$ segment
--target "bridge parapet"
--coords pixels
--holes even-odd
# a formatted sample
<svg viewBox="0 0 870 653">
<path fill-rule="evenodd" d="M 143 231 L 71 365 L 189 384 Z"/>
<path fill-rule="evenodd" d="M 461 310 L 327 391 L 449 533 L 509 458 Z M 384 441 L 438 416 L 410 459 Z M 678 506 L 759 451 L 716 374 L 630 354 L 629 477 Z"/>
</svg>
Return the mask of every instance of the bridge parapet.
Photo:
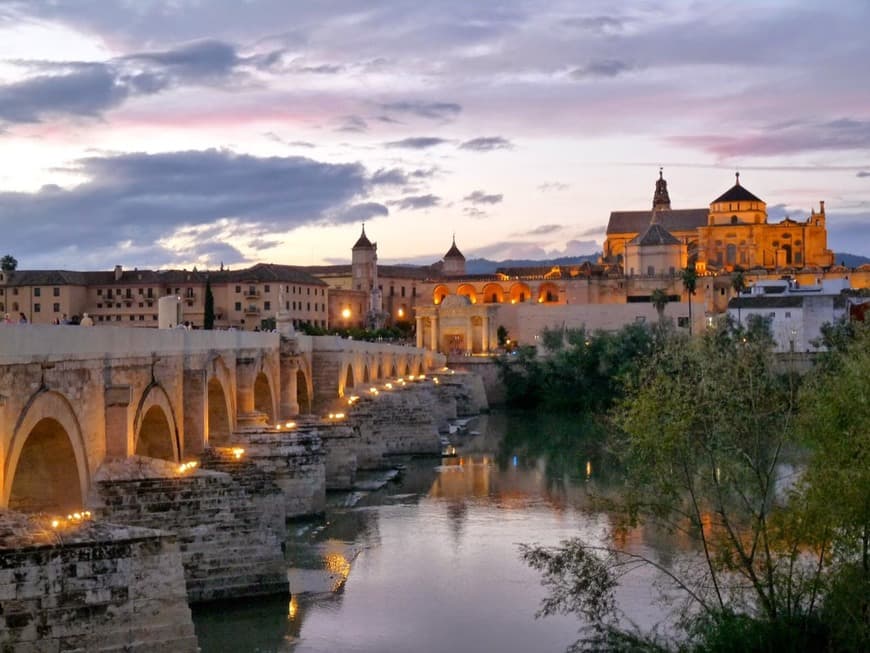
<svg viewBox="0 0 870 653">
<path fill-rule="evenodd" d="M 180 355 L 226 350 L 239 351 L 249 350 L 278 349 L 279 337 L 277 333 L 266 333 L 235 331 L 215 331 L 176 329 L 140 329 L 117 327 L 92 327 L 37 325 L 5 325 L 0 328 L 0 364 L 30 363 L 35 360 L 54 361 L 64 361 L 94 358 L 122 358 L 137 354 Z"/>
</svg>

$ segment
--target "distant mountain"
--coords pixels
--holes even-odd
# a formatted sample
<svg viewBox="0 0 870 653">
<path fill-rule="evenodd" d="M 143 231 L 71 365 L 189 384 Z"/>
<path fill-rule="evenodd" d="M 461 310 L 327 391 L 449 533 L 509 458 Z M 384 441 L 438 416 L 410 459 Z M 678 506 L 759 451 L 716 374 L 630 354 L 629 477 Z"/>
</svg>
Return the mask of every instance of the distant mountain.
<svg viewBox="0 0 870 653">
<path fill-rule="evenodd" d="M 835 264 L 839 265 L 841 264 L 848 268 L 856 268 L 861 265 L 870 263 L 870 258 L 864 256 L 846 253 L 834 253 L 834 260 Z"/>
<path fill-rule="evenodd" d="M 494 261 L 487 259 L 470 259 L 465 262 L 466 273 L 471 274 L 493 274 L 499 268 L 534 267 L 553 266 L 557 265 L 561 266 L 576 265 L 588 262 L 594 263 L 598 261 L 600 254 L 595 254 L 573 257 L 566 257 L 544 260 L 512 259 L 500 261 Z"/>
</svg>

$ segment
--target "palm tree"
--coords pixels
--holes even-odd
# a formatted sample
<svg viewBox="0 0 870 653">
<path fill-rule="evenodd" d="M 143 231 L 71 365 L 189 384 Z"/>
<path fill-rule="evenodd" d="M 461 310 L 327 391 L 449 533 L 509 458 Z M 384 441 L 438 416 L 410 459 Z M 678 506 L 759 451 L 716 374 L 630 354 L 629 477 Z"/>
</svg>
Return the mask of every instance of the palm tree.
<svg viewBox="0 0 870 653">
<path fill-rule="evenodd" d="M 731 283 L 732 287 L 737 295 L 738 295 L 744 291 L 746 287 L 746 283 L 743 271 L 738 269 L 734 272 L 732 276 Z"/>
<path fill-rule="evenodd" d="M 659 323 L 662 323 L 664 316 L 664 312 L 666 305 L 669 301 L 669 297 L 665 291 L 660 288 L 656 288 L 651 295 L 651 302 L 654 306 L 658 314 L 658 319 Z"/>
<path fill-rule="evenodd" d="M 8 254 L 0 258 L 0 268 L 2 271 L 9 272 L 13 271 L 17 269 L 18 261 L 12 255 Z"/>
<path fill-rule="evenodd" d="M 683 270 L 681 274 L 683 286 L 688 295 L 689 305 L 689 332 L 691 336 L 693 330 L 692 307 L 692 299 L 695 293 L 697 282 L 697 274 L 694 265 L 690 264 Z"/>
</svg>

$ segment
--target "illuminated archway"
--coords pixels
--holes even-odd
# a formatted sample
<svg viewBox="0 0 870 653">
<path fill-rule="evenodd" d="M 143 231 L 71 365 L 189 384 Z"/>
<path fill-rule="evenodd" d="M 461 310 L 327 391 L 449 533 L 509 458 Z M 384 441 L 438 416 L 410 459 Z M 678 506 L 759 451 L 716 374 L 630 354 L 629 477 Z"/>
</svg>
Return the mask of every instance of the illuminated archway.
<svg viewBox="0 0 870 653">
<path fill-rule="evenodd" d="M 168 460 L 177 460 L 173 439 L 172 429 L 166 414 L 159 405 L 153 405 L 145 413 L 141 422 L 136 442 L 135 454 L 137 455 Z"/>
<path fill-rule="evenodd" d="M 364 365 L 363 372 L 363 383 L 369 383 L 371 380 L 371 376 L 370 374 L 368 365 Z"/>
<path fill-rule="evenodd" d="M 510 288 L 510 300 L 512 304 L 528 301 L 531 297 L 531 292 L 530 287 L 526 284 L 521 282 L 517 282 Z"/>
<path fill-rule="evenodd" d="M 44 446 L 39 446 L 28 453 L 24 465 L 20 464 L 23 452 L 33 432 L 42 433 L 51 432 L 57 429 L 53 424 L 39 424 L 48 418 L 57 423 L 67 439 L 67 444 L 72 448 L 73 460 L 66 459 L 63 465 L 72 464 L 78 484 L 76 488 L 63 490 L 68 493 L 69 501 L 78 499 L 80 509 L 82 497 L 86 496 L 90 481 L 88 463 L 80 426 L 72 406 L 64 396 L 55 392 L 40 391 L 28 401 L 16 425 L 11 438 L 5 459 L 0 490 L 0 507 L 8 507 L 13 484 L 20 470 L 28 469 L 35 453 L 48 451 Z M 16 491 L 16 504 L 21 508 L 25 494 L 23 489 L 30 482 L 22 480 Z M 33 444 L 44 445 L 48 436 L 43 436 Z M 35 498 L 37 503 L 44 499 L 44 494 Z M 65 499 L 59 503 L 65 506 L 69 502 Z M 61 450 L 65 445 L 58 445 Z"/>
<path fill-rule="evenodd" d="M 27 435 L 12 474 L 8 505 L 9 509 L 27 512 L 50 512 L 65 513 L 80 510 L 82 506 L 82 487 L 75 450 L 69 435 L 61 423 L 52 418 L 44 418 L 37 422 Z"/>
<path fill-rule="evenodd" d="M 158 384 L 152 383 L 145 391 L 137 409 L 134 421 L 135 444 L 134 449 L 135 454 L 139 455 L 175 461 L 180 459 L 180 447 L 178 441 L 178 431 L 173 410 L 167 394 Z"/>
<path fill-rule="evenodd" d="M 539 303 L 558 303 L 559 299 L 559 289 L 557 285 L 552 283 L 544 283 L 539 286 L 537 301 Z"/>
<path fill-rule="evenodd" d="M 339 396 L 344 396 L 348 391 L 353 389 L 355 385 L 355 377 L 352 365 L 351 364 L 347 364 L 343 378 L 340 383 L 339 390 Z"/>
<path fill-rule="evenodd" d="M 446 297 L 450 294 L 447 286 L 442 284 L 435 286 L 433 293 L 433 302 L 437 305 L 441 303 L 445 297 Z"/>
<path fill-rule="evenodd" d="M 309 414 L 311 411 L 311 404 L 308 380 L 308 378 L 303 370 L 299 369 L 296 373 L 297 383 L 297 396 L 296 398 L 300 414 Z"/>
<path fill-rule="evenodd" d="M 254 386 L 254 406 L 255 410 L 266 415 L 270 423 L 275 421 L 276 417 L 274 408 L 273 395 L 270 382 L 268 378 L 264 372 L 260 372 L 255 379 Z"/>
<path fill-rule="evenodd" d="M 484 303 L 504 303 L 504 292 L 501 286 L 496 283 L 489 283 L 484 286 L 483 291 Z"/>
<path fill-rule="evenodd" d="M 211 378 L 208 383 L 207 401 L 208 415 L 208 442 L 218 444 L 224 444 L 229 442 L 232 431 L 232 425 L 230 419 L 230 410 L 226 393 L 220 381 L 216 378 Z"/>
<path fill-rule="evenodd" d="M 474 288 L 471 284 L 461 284 L 457 290 L 457 295 L 469 298 L 470 303 L 475 304 L 477 301 L 477 296 L 476 292 Z"/>
</svg>

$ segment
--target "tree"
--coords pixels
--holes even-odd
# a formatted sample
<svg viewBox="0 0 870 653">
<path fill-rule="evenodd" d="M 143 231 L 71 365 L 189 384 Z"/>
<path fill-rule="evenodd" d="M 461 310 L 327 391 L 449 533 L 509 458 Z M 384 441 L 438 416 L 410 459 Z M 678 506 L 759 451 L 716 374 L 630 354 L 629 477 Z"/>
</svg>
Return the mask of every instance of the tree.
<svg viewBox="0 0 870 653">
<path fill-rule="evenodd" d="M 807 466 L 801 485 L 807 504 L 807 517 L 816 525 L 820 541 L 836 570 L 830 577 L 823 607 L 825 622 L 831 624 L 834 638 L 841 650 L 870 650 L 870 428 L 870 348 L 870 324 L 853 323 L 853 331 L 848 341 L 842 341 L 825 362 L 824 368 L 811 379 L 802 390 L 800 398 L 801 413 L 799 423 L 802 440 L 813 452 L 812 464 Z"/>
<path fill-rule="evenodd" d="M 650 300 L 656 309 L 659 323 L 663 323 L 665 307 L 669 301 L 669 297 L 666 292 L 666 291 L 660 288 L 653 289 Z"/>
<path fill-rule="evenodd" d="M 0 260 L 0 270 L 5 272 L 9 272 L 13 271 L 17 269 L 18 262 L 16 258 L 9 254 L 3 256 Z"/>
<path fill-rule="evenodd" d="M 745 329 L 729 323 L 694 340 L 673 336 L 649 357 L 647 365 L 629 379 L 626 395 L 613 417 L 621 430 L 608 447 L 621 461 L 626 474 L 617 496 L 605 500 L 616 520 L 601 545 L 574 538 L 555 548 L 525 547 L 523 557 L 542 572 L 551 592 L 542 612 L 580 612 L 591 622 L 583 645 L 602 650 L 629 650 L 625 643 L 644 638 L 621 627 L 612 599 L 612 581 L 638 564 L 652 567 L 684 599 L 681 624 L 687 639 L 701 650 L 746 650 L 754 638 L 753 650 L 821 650 L 830 640 L 837 617 L 825 617 L 825 605 L 835 612 L 841 609 L 826 591 L 843 578 L 842 604 L 853 606 L 851 620 L 867 625 L 868 511 L 870 479 L 866 425 L 870 411 L 865 405 L 853 418 L 847 403 L 865 401 L 870 391 L 870 338 L 861 343 L 864 354 L 840 380 L 848 391 L 829 380 L 826 392 L 816 391 L 802 402 L 814 416 L 807 424 L 825 444 L 826 465 L 810 460 L 805 482 L 792 471 L 786 456 L 801 444 L 794 426 L 798 413 L 798 379 L 777 370 L 769 330 L 761 320 Z M 620 534 L 636 527 L 669 533 L 694 542 L 699 554 L 675 568 L 619 546 Z M 826 507 L 839 500 L 848 504 L 822 514 Z M 854 566 L 838 563 L 835 548 Z M 647 649 L 662 648 L 661 640 L 645 643 Z"/>
<path fill-rule="evenodd" d="M 206 281 L 204 303 L 204 315 L 203 328 L 207 330 L 212 330 L 214 327 L 215 318 L 214 303 L 214 298 L 210 283 L 210 279 L 207 276 Z"/>
<path fill-rule="evenodd" d="M 497 329 L 497 338 L 498 346 L 502 348 L 506 346 L 508 338 L 508 331 L 503 325 L 499 325 Z"/>
<path fill-rule="evenodd" d="M 738 295 L 743 292 L 746 288 L 746 282 L 744 274 L 742 270 L 735 270 L 731 278 L 731 285 L 733 289 Z"/>
<path fill-rule="evenodd" d="M 689 304 L 689 334 L 693 334 L 692 301 L 695 294 L 697 282 L 697 273 L 693 264 L 689 264 L 681 273 L 681 277 L 684 289 L 687 292 Z"/>
</svg>

